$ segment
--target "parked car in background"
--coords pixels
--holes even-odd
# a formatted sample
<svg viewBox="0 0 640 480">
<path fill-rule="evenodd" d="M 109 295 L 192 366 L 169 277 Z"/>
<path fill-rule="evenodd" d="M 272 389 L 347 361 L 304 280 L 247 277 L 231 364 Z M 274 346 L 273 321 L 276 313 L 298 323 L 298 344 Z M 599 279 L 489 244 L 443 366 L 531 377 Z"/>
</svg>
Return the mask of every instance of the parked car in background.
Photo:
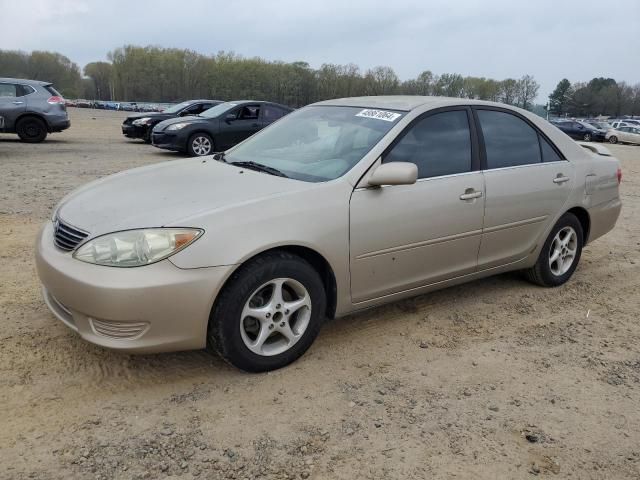
<svg viewBox="0 0 640 480">
<path fill-rule="evenodd" d="M 36 143 L 44 141 L 48 133 L 59 132 L 70 127 L 70 123 L 64 99 L 49 82 L 22 79 L 0 78 L 0 133 L 16 133 L 23 142 Z"/>
<path fill-rule="evenodd" d="M 640 128 L 633 127 L 629 126 L 622 126 L 618 128 L 607 131 L 606 137 L 607 141 L 613 144 L 618 143 L 627 143 L 640 145 Z"/>
<path fill-rule="evenodd" d="M 585 141 L 604 141 L 606 132 L 602 130 L 597 129 L 588 123 L 570 120 L 556 120 L 551 122 L 554 125 L 572 138 Z"/>
<path fill-rule="evenodd" d="M 382 96 L 328 100 L 299 109 L 228 151 L 203 159 L 159 163 L 100 179 L 71 193 L 57 206 L 36 240 L 36 264 L 45 301 L 55 316 L 89 342 L 122 351 L 149 352 L 210 348 L 240 369 L 257 372 L 283 367 L 304 354 L 317 336 L 325 318 L 333 318 L 452 285 L 508 271 L 523 270 L 530 281 L 547 288 L 562 285 L 573 276 L 585 245 L 613 229 L 620 212 L 620 163 L 600 144 L 579 145 L 534 113 L 501 104 L 467 99 L 409 96 Z M 261 102 L 214 106 L 222 123 L 239 121 L 246 107 L 268 110 L 275 105 Z M 597 249 L 590 252 L 591 261 L 596 261 Z"/>
<path fill-rule="evenodd" d="M 161 112 L 145 112 L 144 114 L 132 115 L 126 118 L 122 125 L 122 131 L 125 136 L 129 138 L 138 138 L 142 139 L 147 143 L 151 143 L 151 133 L 155 125 L 161 122 L 169 119 L 193 115 L 197 115 L 223 102 L 219 100 L 207 100 L 202 99 L 186 101 L 173 106 Z"/>
<path fill-rule="evenodd" d="M 268 125 L 294 110 L 284 105 L 261 101 L 235 101 L 220 104 L 194 117 L 178 118 L 161 122 L 154 127 L 152 135 L 152 144 L 159 148 L 187 153 L 191 156 L 205 156 L 217 151 L 223 151 L 239 143 Z"/>
<path fill-rule="evenodd" d="M 585 122 L 597 129 L 605 132 L 612 128 L 612 126 L 608 123 L 603 121 L 591 120 L 586 120 Z"/>
<path fill-rule="evenodd" d="M 612 120 L 614 121 L 609 121 L 609 125 L 610 124 L 612 128 L 617 129 L 621 127 L 639 127 L 640 129 L 640 125 L 635 123 L 635 121 L 631 120 Z"/>
</svg>

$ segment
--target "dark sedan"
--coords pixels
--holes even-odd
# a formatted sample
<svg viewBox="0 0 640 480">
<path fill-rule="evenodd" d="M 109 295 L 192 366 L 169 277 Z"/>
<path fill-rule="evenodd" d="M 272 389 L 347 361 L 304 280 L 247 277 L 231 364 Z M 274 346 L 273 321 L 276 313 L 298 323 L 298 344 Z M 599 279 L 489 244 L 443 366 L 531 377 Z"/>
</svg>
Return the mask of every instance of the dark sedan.
<svg viewBox="0 0 640 480">
<path fill-rule="evenodd" d="M 132 115 L 126 118 L 122 125 L 122 133 L 128 138 L 140 138 L 149 144 L 151 141 L 151 134 L 153 127 L 162 121 L 178 117 L 197 115 L 223 102 L 219 100 L 190 100 L 172 106 L 161 112 L 149 112 L 141 114 Z"/>
<path fill-rule="evenodd" d="M 554 125 L 572 138 L 577 140 L 590 141 L 604 141 L 605 139 L 606 131 L 596 128 L 588 123 L 570 120 L 552 121 Z"/>
<path fill-rule="evenodd" d="M 153 127 L 152 142 L 156 147 L 174 151 L 185 152 L 192 156 L 203 156 L 219 151 L 223 151 L 239 143 L 276 120 L 290 113 L 292 109 L 286 106 L 274 103 L 261 101 L 235 101 L 220 104 L 196 116 L 166 120 Z"/>
</svg>

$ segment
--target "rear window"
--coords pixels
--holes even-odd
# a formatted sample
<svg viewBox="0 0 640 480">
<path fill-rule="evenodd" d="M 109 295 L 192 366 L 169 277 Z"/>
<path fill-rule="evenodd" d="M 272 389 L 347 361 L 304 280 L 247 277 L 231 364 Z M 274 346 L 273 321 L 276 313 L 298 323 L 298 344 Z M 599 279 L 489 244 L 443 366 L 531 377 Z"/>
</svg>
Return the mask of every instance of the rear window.
<svg viewBox="0 0 640 480">
<path fill-rule="evenodd" d="M 53 96 L 63 96 L 51 85 L 46 85 L 44 88 Z"/>
</svg>

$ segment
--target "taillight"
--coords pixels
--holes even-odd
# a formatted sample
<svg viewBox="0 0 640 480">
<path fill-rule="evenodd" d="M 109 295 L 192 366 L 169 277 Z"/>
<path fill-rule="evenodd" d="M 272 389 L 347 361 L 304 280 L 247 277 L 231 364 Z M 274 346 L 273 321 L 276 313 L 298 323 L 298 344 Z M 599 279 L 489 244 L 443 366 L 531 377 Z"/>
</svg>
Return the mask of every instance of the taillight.
<svg viewBox="0 0 640 480">
<path fill-rule="evenodd" d="M 618 184 L 620 184 L 622 179 L 622 172 L 621 168 L 618 168 L 617 171 L 617 176 Z"/>
<path fill-rule="evenodd" d="M 58 96 L 51 96 L 47 101 L 47 103 L 52 104 L 64 104 L 64 100 L 62 97 Z"/>
</svg>

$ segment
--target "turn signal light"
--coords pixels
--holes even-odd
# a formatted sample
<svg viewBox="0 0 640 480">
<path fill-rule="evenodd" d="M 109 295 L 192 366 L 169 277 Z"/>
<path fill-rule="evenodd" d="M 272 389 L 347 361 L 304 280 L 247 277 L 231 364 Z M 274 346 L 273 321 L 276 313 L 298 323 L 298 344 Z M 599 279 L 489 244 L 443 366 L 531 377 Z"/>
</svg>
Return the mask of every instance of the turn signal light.
<svg viewBox="0 0 640 480">
<path fill-rule="evenodd" d="M 620 184 L 622 179 L 622 172 L 621 168 L 618 168 L 617 171 L 617 176 L 618 184 Z"/>
</svg>

